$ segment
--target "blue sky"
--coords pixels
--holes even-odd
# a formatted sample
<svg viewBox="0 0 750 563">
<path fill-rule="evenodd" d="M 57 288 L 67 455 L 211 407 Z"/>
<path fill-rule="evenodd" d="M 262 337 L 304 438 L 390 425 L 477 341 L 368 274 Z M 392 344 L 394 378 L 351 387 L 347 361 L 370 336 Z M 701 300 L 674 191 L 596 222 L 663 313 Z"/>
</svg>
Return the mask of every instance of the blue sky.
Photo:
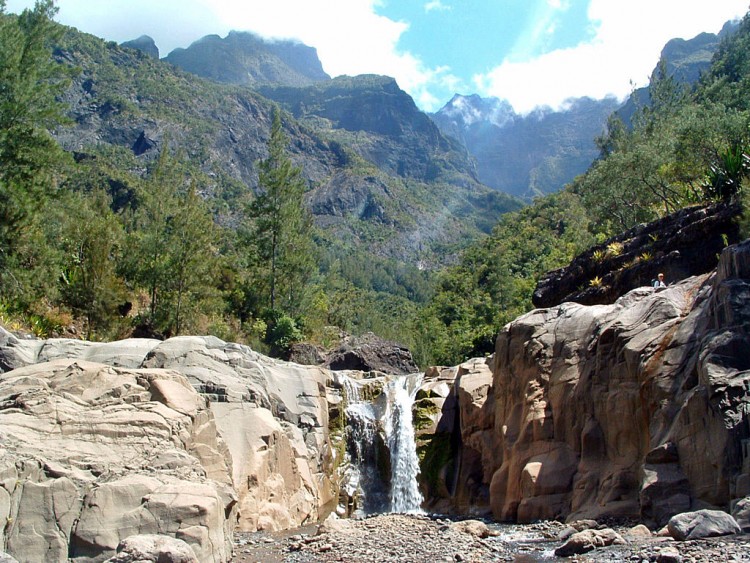
<svg viewBox="0 0 750 563">
<path fill-rule="evenodd" d="M 704 31 L 717 33 L 725 21 L 743 16 L 749 9 L 750 0 L 479 0 L 60 0 L 57 21 L 118 43 L 145 34 L 153 36 L 163 56 L 176 47 L 184 47 L 207 34 L 225 35 L 231 30 L 247 30 L 269 38 L 297 39 L 317 49 L 324 68 L 331 76 L 371 73 L 393 76 L 424 111 L 437 111 L 456 93 L 507 99 L 520 114 L 542 105 L 559 108 L 571 97 L 588 96 L 599 99 L 611 94 L 624 99 L 634 86 L 645 85 L 665 43 L 675 37 L 689 39 Z M 33 4 L 33 0 L 7 0 L 7 11 L 16 12 Z"/>
</svg>

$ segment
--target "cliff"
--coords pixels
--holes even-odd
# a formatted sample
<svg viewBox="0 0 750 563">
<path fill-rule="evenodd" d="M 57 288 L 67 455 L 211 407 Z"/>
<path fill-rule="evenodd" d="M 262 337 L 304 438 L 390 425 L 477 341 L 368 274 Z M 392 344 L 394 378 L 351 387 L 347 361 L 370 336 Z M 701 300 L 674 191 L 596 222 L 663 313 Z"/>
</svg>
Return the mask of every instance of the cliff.
<svg viewBox="0 0 750 563">
<path fill-rule="evenodd" d="M 424 398 L 433 397 L 433 427 L 422 435 L 423 445 L 432 460 L 440 459 L 438 443 L 447 449 L 431 488 L 434 506 L 491 511 L 496 519 L 527 522 L 539 519 L 636 518 L 660 527 L 675 513 L 707 506 L 729 510 L 733 502 L 750 494 L 750 461 L 745 443 L 750 437 L 749 417 L 750 356 L 746 353 L 750 331 L 750 241 L 723 249 L 717 271 L 685 279 L 664 290 L 638 287 L 609 305 L 564 304 L 531 312 L 508 324 L 499 335 L 492 363 L 476 362 L 442 372 L 443 393 L 432 393 L 440 374 L 426 380 Z"/>
</svg>

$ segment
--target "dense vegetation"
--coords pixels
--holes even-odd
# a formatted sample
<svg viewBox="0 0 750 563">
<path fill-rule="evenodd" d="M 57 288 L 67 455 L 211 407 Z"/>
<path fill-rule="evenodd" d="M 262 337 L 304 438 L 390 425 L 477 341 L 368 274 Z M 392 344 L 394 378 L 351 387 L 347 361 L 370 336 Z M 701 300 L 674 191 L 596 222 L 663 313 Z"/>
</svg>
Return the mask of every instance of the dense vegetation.
<svg viewBox="0 0 750 563">
<path fill-rule="evenodd" d="M 220 172 L 207 174 L 203 165 L 211 148 L 202 144 L 213 123 L 198 112 L 189 113 L 190 157 L 164 143 L 157 159 L 139 160 L 133 150 L 102 142 L 76 154 L 63 151 L 49 132 L 65 128 L 64 91 L 75 72 L 50 56 L 63 29 L 49 21 L 56 11 L 52 0 L 39 0 L 34 8 L 17 17 L 5 14 L 5 1 L 0 1 L 0 323 L 32 329 L 39 335 L 63 334 L 73 326 L 84 338 L 107 339 L 132 335 L 166 336 L 189 333 L 210 333 L 281 355 L 298 339 L 332 344 L 341 329 L 353 333 L 371 331 L 411 347 L 420 363 L 455 363 L 466 357 L 491 351 L 495 333 L 509 320 L 530 309 L 532 292 L 540 274 L 565 264 L 590 245 L 637 223 L 701 201 L 736 197 L 748 175 L 750 18 L 746 17 L 737 33 L 721 45 L 710 72 L 691 90 L 678 85 L 659 66 L 651 82 L 651 105 L 640 109 L 630 128 L 614 117 L 598 142 L 602 155 L 590 170 L 564 189 L 500 218 L 491 235 L 465 249 L 455 265 L 436 272 L 433 257 L 441 249 L 430 246 L 425 264 L 410 264 L 381 253 L 365 253 L 362 247 L 382 245 L 394 222 L 413 222 L 407 209 L 417 209 L 429 195 L 454 208 L 453 185 L 436 183 L 428 195 L 424 184 L 403 176 L 397 183 L 345 148 L 348 133 L 333 141 L 350 173 L 389 190 L 402 190 L 404 209 L 385 209 L 370 197 L 371 213 L 385 215 L 357 233 L 360 247 L 312 225 L 299 168 L 293 164 L 282 125 L 294 122 L 290 115 L 276 109 L 265 157 L 254 163 L 259 184 L 251 191 Z M 128 96 L 117 90 L 100 92 L 102 112 L 114 114 L 123 128 L 134 110 L 132 96 L 166 114 L 174 110 L 158 88 L 169 90 L 173 105 L 179 96 L 188 96 L 183 74 L 160 79 L 157 62 L 143 61 L 153 76 L 133 76 L 139 86 Z M 255 94 L 227 87 L 219 93 L 199 83 L 193 95 L 212 97 L 230 113 L 234 104 L 270 104 Z M 102 89 L 134 70 L 103 57 L 92 82 Z M 452 229 L 436 220 L 433 225 L 414 225 L 416 238 L 422 229 Z M 490 197 L 484 206 L 492 210 L 508 203 Z M 467 218 L 481 229 L 488 216 Z M 111 46 L 92 42 L 86 53 Z"/>
</svg>

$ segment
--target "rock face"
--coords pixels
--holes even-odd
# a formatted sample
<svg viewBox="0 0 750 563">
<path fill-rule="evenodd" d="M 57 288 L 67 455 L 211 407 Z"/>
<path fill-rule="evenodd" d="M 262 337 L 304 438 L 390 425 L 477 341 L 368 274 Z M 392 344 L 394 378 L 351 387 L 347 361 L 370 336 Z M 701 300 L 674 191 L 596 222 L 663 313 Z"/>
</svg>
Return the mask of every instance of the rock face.
<svg viewBox="0 0 750 563">
<path fill-rule="evenodd" d="M 432 117 L 443 133 L 460 140 L 477 162 L 478 177 L 485 184 L 501 191 L 527 199 L 556 191 L 586 170 L 600 154 L 593 140 L 604 131 L 608 116 L 621 105 L 614 99 L 594 100 L 586 98 L 575 99 L 565 110 L 536 109 L 527 115 L 517 115 L 507 101 L 494 98 L 482 98 L 477 95 L 465 96 L 457 94 Z"/>
<path fill-rule="evenodd" d="M 741 210 L 738 204 L 719 203 L 711 206 L 700 206 L 682 209 L 657 221 L 637 226 L 590 249 L 575 258 L 569 266 L 548 273 L 540 279 L 533 295 L 533 302 L 536 307 L 550 307 L 569 301 L 590 305 L 611 303 L 634 288 L 649 285 L 659 272 L 664 272 L 667 284 L 692 276 L 705 274 L 715 269 L 718 260 L 714 258 L 728 245 L 739 241 L 736 219 Z"/>
<path fill-rule="evenodd" d="M 187 49 L 177 48 L 166 57 L 167 61 L 191 73 L 221 82 L 245 85 L 256 85 L 260 83 L 271 83 L 295 86 L 305 86 L 320 81 L 331 80 L 324 71 L 315 49 L 300 43 L 291 41 L 267 41 L 251 33 L 232 31 L 224 38 L 214 35 L 206 36 L 191 44 Z"/>
<path fill-rule="evenodd" d="M 750 357 L 746 350 L 750 337 L 750 241 L 724 249 L 717 272 L 685 279 L 659 292 L 650 287 L 636 288 L 612 304 L 589 306 L 573 303 L 532 311 L 506 326 L 499 335 L 492 364 L 491 386 L 486 374 L 457 377 L 464 367 L 427 373 L 420 396 L 433 402 L 432 413 L 420 432 L 437 446 L 423 453 L 423 486 L 432 500 L 461 513 L 467 505 L 479 511 L 484 497 L 496 519 L 529 522 L 539 519 L 624 517 L 640 518 L 653 525 L 664 525 L 674 514 L 708 506 L 729 510 L 730 501 L 747 496 L 750 485 L 750 457 L 742 444 L 750 435 L 747 418 L 750 407 Z M 444 436 L 439 448 L 434 438 Z"/>
<path fill-rule="evenodd" d="M 493 448 L 494 404 L 492 400 L 492 369 L 485 359 L 474 359 L 455 367 L 429 370 L 415 399 L 414 420 L 422 472 L 421 476 L 426 508 L 438 512 L 450 512 L 478 514 L 489 514 L 489 487 L 495 455 Z"/>
<path fill-rule="evenodd" d="M 153 39 L 147 35 L 142 35 L 136 39 L 124 42 L 120 44 L 123 47 L 135 49 L 157 60 L 160 58 L 160 52 Z"/>
<path fill-rule="evenodd" d="M 292 347 L 291 356 L 293 361 L 305 364 L 319 365 L 334 371 L 347 370 L 354 370 L 367 372 L 374 371 L 391 375 L 404 375 L 416 373 L 420 371 L 410 351 L 397 343 L 385 340 L 372 333 L 367 333 L 359 337 L 344 335 L 341 339 L 338 346 L 329 351 L 323 351 L 311 345 L 296 345 Z"/>
<path fill-rule="evenodd" d="M 188 542 L 199 561 L 228 561 L 233 530 L 278 530 L 320 519 L 337 500 L 337 487 L 332 478 L 333 455 L 328 435 L 327 370 L 271 360 L 247 348 L 210 337 L 179 337 L 164 341 L 136 339 L 104 344 L 67 340 L 20 340 L 0 328 L 0 425 L 0 475 L 0 506 L 5 542 L 0 548 L 14 554 L 41 554 L 29 560 L 67 560 L 68 552 L 83 560 L 112 554 L 120 541 L 134 534 L 162 534 Z"/>
<path fill-rule="evenodd" d="M 167 534 L 188 542 L 201 561 L 224 562 L 231 556 L 231 534 L 237 499 L 232 488 L 226 452 L 204 398 L 197 394 L 183 376 L 173 371 L 117 368 L 80 360 L 62 359 L 15 369 L 0 376 L 0 426 L 3 430 L 0 462 L 3 533 L 0 548 L 29 561 L 67 561 L 70 555 L 84 559 L 112 553 L 123 538 L 138 533 Z"/>
</svg>

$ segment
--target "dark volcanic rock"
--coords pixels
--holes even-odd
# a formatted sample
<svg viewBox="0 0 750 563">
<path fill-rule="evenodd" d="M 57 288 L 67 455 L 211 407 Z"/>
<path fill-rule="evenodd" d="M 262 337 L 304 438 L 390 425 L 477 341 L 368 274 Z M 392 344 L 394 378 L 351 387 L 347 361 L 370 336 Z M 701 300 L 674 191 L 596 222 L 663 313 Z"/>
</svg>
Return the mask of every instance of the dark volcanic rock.
<svg viewBox="0 0 750 563">
<path fill-rule="evenodd" d="M 367 372 L 374 371 L 392 375 L 402 375 L 416 373 L 420 371 L 408 349 L 396 343 L 385 340 L 372 333 L 367 333 L 361 336 L 341 335 L 339 344 L 335 349 L 327 351 L 306 343 L 297 344 L 292 347 L 289 358 L 292 362 L 309 365 L 319 365 L 332 370 L 358 370 Z"/>
<path fill-rule="evenodd" d="M 716 267 L 719 255 L 725 246 L 738 242 L 739 234 L 735 221 L 741 210 L 737 203 L 720 203 L 715 205 L 686 208 L 651 223 L 639 225 L 588 250 L 574 259 L 569 266 L 547 273 L 538 283 L 532 299 L 535 307 L 546 308 L 565 302 L 575 302 L 588 305 L 614 303 L 616 299 L 635 288 L 650 285 L 659 272 L 664 272 L 667 284 L 692 276 L 707 273 Z"/>
<path fill-rule="evenodd" d="M 325 366 L 333 370 L 348 370 L 377 371 L 389 374 L 407 374 L 419 372 L 419 368 L 414 361 L 411 352 L 406 348 L 395 343 L 384 340 L 371 333 L 368 333 L 360 337 L 350 337 L 343 342 L 339 349 L 330 355 Z"/>
<path fill-rule="evenodd" d="M 155 59 L 159 59 L 160 55 L 159 50 L 154 41 L 149 35 L 141 35 L 139 38 L 121 43 L 121 46 L 127 48 L 132 48 L 138 50 Z"/>
</svg>

